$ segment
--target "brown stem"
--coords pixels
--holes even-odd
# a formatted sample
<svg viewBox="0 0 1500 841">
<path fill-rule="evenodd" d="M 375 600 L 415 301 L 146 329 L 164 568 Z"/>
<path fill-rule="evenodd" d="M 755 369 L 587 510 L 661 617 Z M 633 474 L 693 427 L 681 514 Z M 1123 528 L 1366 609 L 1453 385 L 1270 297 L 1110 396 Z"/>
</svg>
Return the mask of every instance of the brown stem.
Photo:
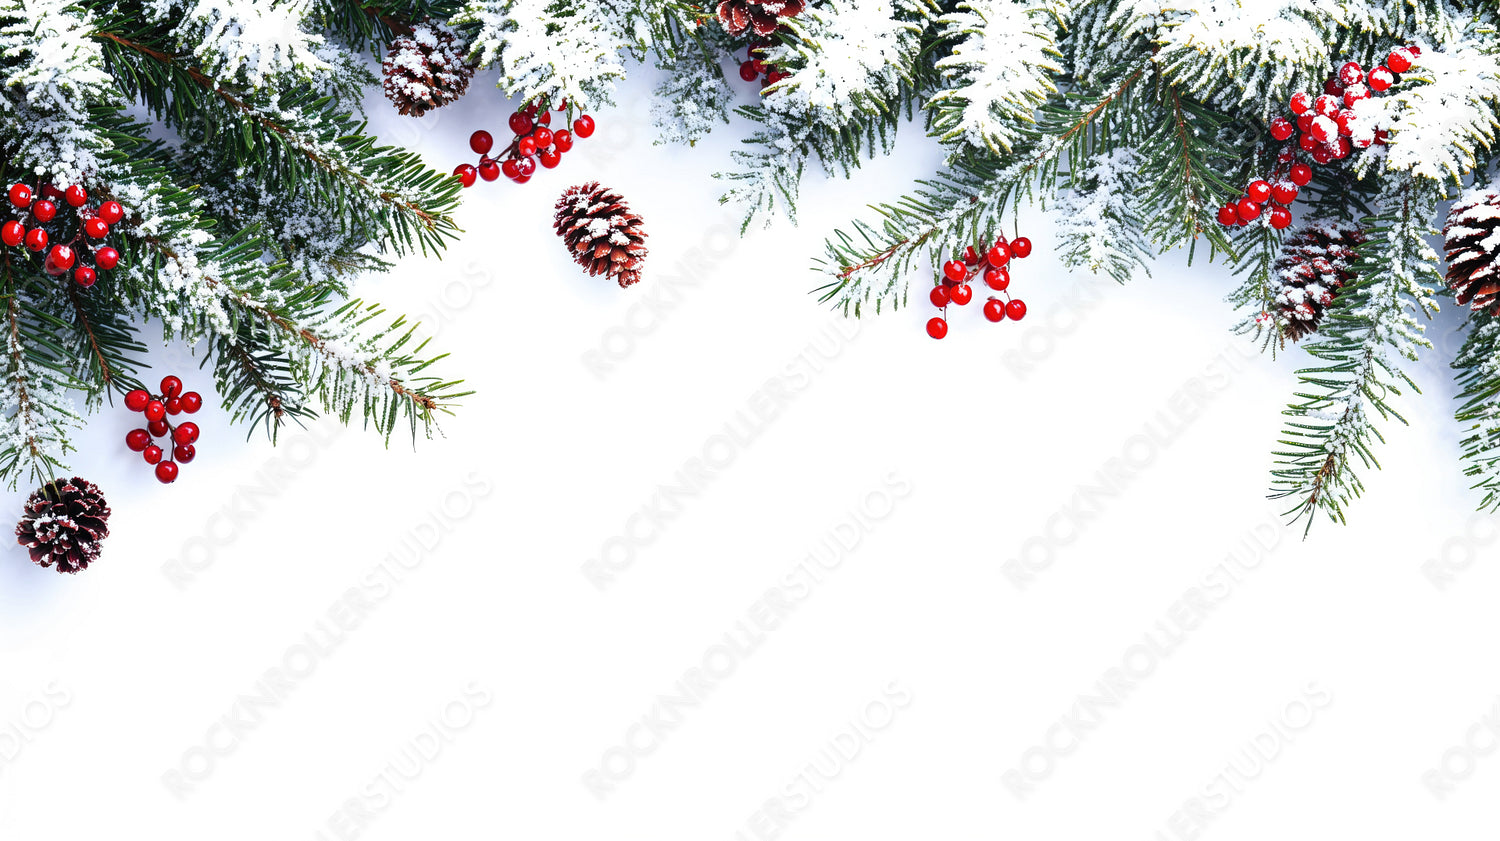
<svg viewBox="0 0 1500 841">
<path fill-rule="evenodd" d="M 106 388 L 112 383 L 112 371 L 100 348 L 90 322 L 82 307 L 82 303 L 75 284 L 69 283 L 67 285 L 69 299 L 72 304 L 80 326 L 87 337 L 91 351 L 99 366 L 103 383 Z"/>
</svg>

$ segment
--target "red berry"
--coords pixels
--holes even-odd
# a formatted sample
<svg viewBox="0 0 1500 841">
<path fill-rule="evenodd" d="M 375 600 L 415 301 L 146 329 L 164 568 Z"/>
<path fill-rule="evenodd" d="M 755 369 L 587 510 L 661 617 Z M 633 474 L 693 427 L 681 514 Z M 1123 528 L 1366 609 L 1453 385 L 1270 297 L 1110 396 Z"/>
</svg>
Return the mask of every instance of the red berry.
<svg viewBox="0 0 1500 841">
<path fill-rule="evenodd" d="M 1414 57 L 1419 57 L 1422 53 L 1421 47 L 1417 45 L 1408 45 L 1404 48 Z"/>
<path fill-rule="evenodd" d="M 997 323 L 1005 319 L 1006 311 L 1005 303 L 996 298 L 992 297 L 987 300 L 984 306 L 983 311 L 985 318 L 990 321 Z"/>
<path fill-rule="evenodd" d="M 1304 163 L 1297 163 L 1292 166 L 1289 172 L 1289 179 L 1297 186 L 1305 186 L 1309 184 L 1312 179 L 1312 169 Z"/>
<path fill-rule="evenodd" d="M 109 270 L 115 268 L 119 261 L 120 257 L 119 252 L 113 247 L 106 246 L 98 249 L 95 253 L 95 262 L 100 269 Z"/>
<path fill-rule="evenodd" d="M 202 399 L 200 394 L 196 392 L 190 391 L 181 395 L 181 403 L 182 409 L 185 413 L 192 414 L 196 413 L 202 406 Z"/>
<path fill-rule="evenodd" d="M 944 264 L 943 270 L 946 277 L 953 282 L 962 282 L 967 276 L 967 268 L 961 261 L 955 260 L 950 260 Z"/>
<path fill-rule="evenodd" d="M 537 166 L 537 160 L 533 157 L 524 157 L 517 160 L 517 164 L 519 172 L 519 177 L 528 179 L 535 173 Z"/>
<path fill-rule="evenodd" d="M 152 443 L 142 451 L 143 458 L 149 464 L 156 464 L 161 461 L 163 454 L 162 448 Z"/>
<path fill-rule="evenodd" d="M 173 440 L 179 444 L 188 444 L 193 443 L 199 438 L 199 429 L 194 422 L 186 422 L 176 427 L 173 433 Z"/>
<path fill-rule="evenodd" d="M 1390 53 L 1387 58 L 1386 65 L 1390 70 L 1399 73 L 1405 72 L 1410 69 L 1413 63 L 1412 58 L 1412 53 L 1405 48 L 1398 48 Z"/>
<path fill-rule="evenodd" d="M 127 447 L 132 451 L 141 452 L 145 450 L 151 443 L 151 437 L 147 430 L 138 428 L 127 433 L 126 440 Z"/>
<path fill-rule="evenodd" d="M 41 252 L 46 246 L 49 239 L 47 232 L 39 228 L 35 228 L 27 233 L 25 239 L 26 247 L 32 251 Z"/>
<path fill-rule="evenodd" d="M 170 430 L 169 423 L 164 419 L 159 420 L 148 421 L 148 429 L 151 434 L 158 437 L 167 435 Z"/>
<path fill-rule="evenodd" d="M 1297 115 L 1302 115 L 1308 112 L 1313 106 L 1313 97 L 1309 94 L 1305 92 L 1297 92 L 1292 97 L 1290 101 L 1290 108 L 1293 113 Z"/>
<path fill-rule="evenodd" d="M 539 154 L 540 163 L 542 167 L 550 169 L 557 167 L 561 159 L 561 154 L 553 149 L 544 149 Z"/>
<path fill-rule="evenodd" d="M 520 139 L 517 143 L 517 153 L 523 157 L 528 157 L 536 154 L 537 146 L 535 139 L 531 135 Z"/>
<path fill-rule="evenodd" d="M 1346 90 L 1343 97 L 1343 101 L 1346 108 L 1351 108 L 1358 102 L 1370 98 L 1371 94 L 1370 90 L 1365 84 L 1360 84 L 1352 86 Z"/>
<path fill-rule="evenodd" d="M 1278 154 L 1277 159 L 1278 163 L 1284 164 L 1288 164 L 1294 161 L 1296 157 L 1295 151 L 1288 147 L 1284 147 Z"/>
<path fill-rule="evenodd" d="M 973 246 L 968 246 L 965 251 L 962 258 L 965 264 L 970 267 L 977 266 L 980 261 L 980 257 Z"/>
<path fill-rule="evenodd" d="M 1333 158 L 1333 154 L 1326 145 L 1321 145 L 1313 150 L 1312 155 L 1314 161 L 1320 165 L 1327 165 Z"/>
<path fill-rule="evenodd" d="M 1268 182 L 1258 179 L 1249 184 L 1247 190 L 1248 197 L 1257 203 L 1264 203 L 1270 198 L 1271 192 L 1271 186 Z"/>
<path fill-rule="evenodd" d="M 166 397 L 179 396 L 183 387 L 182 381 L 177 376 L 170 375 L 163 378 L 160 383 L 160 389 L 163 396 Z"/>
<path fill-rule="evenodd" d="M 1371 89 L 1375 92 L 1383 92 L 1393 85 L 1395 81 L 1394 74 L 1384 66 L 1378 66 L 1369 73 L 1368 84 Z"/>
<path fill-rule="evenodd" d="M 588 115 L 583 115 L 574 121 L 573 128 L 573 132 L 577 137 L 586 139 L 594 133 L 595 125 L 593 118 Z"/>
<path fill-rule="evenodd" d="M 743 81 L 748 82 L 753 82 L 758 78 L 760 74 L 755 65 L 755 61 L 745 61 L 740 65 L 739 74 Z"/>
<path fill-rule="evenodd" d="M 1301 150 L 1305 152 L 1311 152 L 1319 145 L 1317 140 L 1309 133 L 1304 133 L 1298 139 L 1298 145 Z"/>
<path fill-rule="evenodd" d="M 516 111 L 509 119 L 509 127 L 513 134 L 520 136 L 528 134 L 533 130 L 533 119 L 524 112 Z"/>
<path fill-rule="evenodd" d="M 570 151 L 573 145 L 572 134 L 565 129 L 561 129 L 553 133 L 553 144 L 559 153 Z"/>
<path fill-rule="evenodd" d="M 109 227 L 102 219 L 96 217 L 85 220 L 83 227 L 85 233 L 89 238 L 96 239 L 101 239 L 108 235 Z"/>
<path fill-rule="evenodd" d="M 1297 185 L 1287 181 L 1281 181 L 1272 187 L 1272 198 L 1277 202 L 1283 205 L 1289 205 L 1295 200 L 1299 192 Z"/>
<path fill-rule="evenodd" d="M 85 189 L 80 185 L 71 185 L 65 190 L 64 195 L 65 201 L 70 205 L 74 207 L 80 207 L 87 203 L 88 199 L 88 195 Z"/>
<path fill-rule="evenodd" d="M 1341 159 L 1345 158 L 1352 153 L 1353 146 L 1349 137 L 1339 137 L 1336 148 L 1333 152 L 1335 159 Z"/>
<path fill-rule="evenodd" d="M 462 164 L 453 169 L 453 174 L 459 178 L 461 183 L 464 188 L 472 187 L 476 182 L 478 173 L 474 166 L 467 164 Z"/>
<path fill-rule="evenodd" d="M 533 133 L 532 137 L 538 150 L 548 148 L 552 146 L 554 141 L 554 133 L 549 129 L 544 127 L 536 129 Z"/>
<path fill-rule="evenodd" d="M 1350 61 L 1341 66 L 1337 74 L 1338 81 L 1346 89 L 1351 86 L 1360 83 L 1364 77 L 1363 68 L 1356 62 Z"/>
<path fill-rule="evenodd" d="M 1236 206 L 1237 214 L 1239 218 L 1247 222 L 1257 218 L 1261 212 L 1261 206 L 1248 197 L 1240 199 Z"/>
<path fill-rule="evenodd" d="M 1234 226 L 1239 220 L 1236 204 L 1228 204 L 1220 208 L 1217 213 L 1217 220 L 1221 225 L 1228 226 Z"/>
<path fill-rule="evenodd" d="M 176 480 L 179 472 L 177 464 L 170 460 L 161 462 L 155 466 L 155 474 L 158 480 L 164 484 L 170 484 Z"/>
<path fill-rule="evenodd" d="M 1285 118 L 1277 117 L 1270 122 L 1270 132 L 1274 139 L 1281 141 L 1287 141 L 1295 132 L 1295 126 Z"/>
<path fill-rule="evenodd" d="M 195 447 L 191 444 L 177 444 L 173 450 L 173 456 L 176 461 L 180 463 L 191 463 L 195 457 Z"/>
<path fill-rule="evenodd" d="M 502 172 L 507 178 L 514 179 L 519 176 L 519 165 L 517 159 L 506 159 L 500 166 Z"/>
<path fill-rule="evenodd" d="M 929 299 L 933 306 L 941 309 L 947 306 L 950 300 L 948 288 L 944 286 L 939 285 L 933 287 L 929 295 Z"/>
<path fill-rule="evenodd" d="M 948 334 L 948 324 L 942 317 L 933 317 L 927 322 L 926 327 L 927 334 L 934 339 L 942 339 Z"/>
<path fill-rule="evenodd" d="M 954 286 L 949 292 L 949 296 L 953 303 L 960 306 L 966 306 L 972 299 L 972 289 L 967 283 Z"/>
<path fill-rule="evenodd" d="M 36 219 L 41 222 L 47 222 L 55 218 L 57 211 L 57 206 L 54 202 L 44 199 L 36 202 L 32 207 L 31 210 Z"/>
<path fill-rule="evenodd" d="M 1026 315 L 1027 309 L 1025 303 L 1019 300 L 1010 300 L 1005 307 L 1007 316 L 1011 319 L 1019 321 Z"/>
<path fill-rule="evenodd" d="M 499 164 L 495 161 L 491 159 L 486 159 L 479 164 L 478 171 L 479 176 L 484 180 L 490 182 L 497 180 L 500 176 L 501 172 Z"/>
<path fill-rule="evenodd" d="M 1320 115 L 1314 121 L 1310 135 L 1320 143 L 1327 144 L 1338 136 L 1338 127 L 1336 122 L 1328 117 Z"/>
<path fill-rule="evenodd" d="M 998 243 L 987 252 L 986 258 L 989 265 L 996 268 L 1002 268 L 1008 263 L 1012 255 L 1011 247 L 1004 243 Z"/>
<path fill-rule="evenodd" d="M 1032 243 L 1027 237 L 1019 237 L 1011 242 L 1010 247 L 1013 256 L 1023 259 L 1028 257 L 1032 252 Z"/>
<path fill-rule="evenodd" d="M 1310 131 L 1312 126 L 1313 121 L 1317 115 L 1312 111 L 1297 118 L 1297 130 L 1305 134 Z"/>
<path fill-rule="evenodd" d="M 484 130 L 477 130 L 471 134 L 469 144 L 473 152 L 480 155 L 486 155 L 493 147 L 493 138 L 491 134 Z"/>
<path fill-rule="evenodd" d="M 33 198 L 31 190 L 25 185 L 17 183 L 11 186 L 8 193 L 9 199 L 12 204 L 19 208 L 23 208 L 28 207 L 31 203 Z"/>
<path fill-rule="evenodd" d="M 1330 95 L 1322 95 L 1316 101 L 1315 110 L 1317 115 L 1331 118 L 1335 115 L 1342 105 L 1342 98 Z"/>
<path fill-rule="evenodd" d="M 80 266 L 74 270 L 74 281 L 84 288 L 91 287 L 96 281 L 97 277 L 94 269 L 86 266 Z"/>
<path fill-rule="evenodd" d="M 17 246 L 25 239 L 26 233 L 25 227 L 19 221 L 11 220 L 4 223 L 0 228 L 0 242 L 2 242 L 7 246 L 13 247 Z"/>
<path fill-rule="evenodd" d="M 537 123 L 540 125 L 550 125 L 552 117 L 551 112 L 543 111 L 537 119 Z"/>
<path fill-rule="evenodd" d="M 175 396 L 167 398 L 164 402 L 166 408 L 167 414 L 173 416 L 178 415 L 181 411 L 181 398 Z"/>
<path fill-rule="evenodd" d="M 531 180 L 531 176 L 527 175 L 521 175 L 514 179 L 513 178 L 514 183 L 521 184 L 525 184 Z"/>
<path fill-rule="evenodd" d="M 73 266 L 76 260 L 76 254 L 72 248 L 66 245 L 59 244 L 52 247 L 45 261 L 44 269 L 53 276 L 61 275 Z"/>
<path fill-rule="evenodd" d="M 143 411 L 146 418 L 150 421 L 161 421 L 165 416 L 165 405 L 159 400 L 151 400 L 146 406 Z"/>
<path fill-rule="evenodd" d="M 120 203 L 113 201 L 106 201 L 100 205 L 99 209 L 96 215 L 107 224 L 112 225 L 120 221 L 124 216 L 124 210 Z"/>
<path fill-rule="evenodd" d="M 1273 207 L 1269 214 L 1269 223 L 1272 228 L 1280 230 L 1290 226 L 1292 219 L 1292 215 L 1290 211 L 1283 207 Z"/>
<path fill-rule="evenodd" d="M 1339 112 L 1335 120 L 1339 135 L 1347 136 L 1351 135 L 1357 126 L 1357 119 L 1352 111 L 1344 110 Z"/>
<path fill-rule="evenodd" d="M 1002 291 L 1009 287 L 1010 281 L 1010 277 L 1007 270 L 1000 268 L 992 268 L 985 271 L 984 276 L 984 280 L 987 286 L 998 291 Z"/>
<path fill-rule="evenodd" d="M 1375 131 L 1374 143 L 1378 145 L 1386 145 L 1390 134 L 1385 130 L 1379 129 Z"/>
<path fill-rule="evenodd" d="M 124 398 L 124 404 L 129 411 L 136 412 L 143 411 L 151 399 L 149 393 L 142 389 L 136 389 L 127 393 Z"/>
<path fill-rule="evenodd" d="M 1324 89 L 1325 95 L 1336 96 L 1341 96 L 1343 91 L 1342 87 L 1335 77 L 1330 77 L 1325 83 Z"/>
</svg>

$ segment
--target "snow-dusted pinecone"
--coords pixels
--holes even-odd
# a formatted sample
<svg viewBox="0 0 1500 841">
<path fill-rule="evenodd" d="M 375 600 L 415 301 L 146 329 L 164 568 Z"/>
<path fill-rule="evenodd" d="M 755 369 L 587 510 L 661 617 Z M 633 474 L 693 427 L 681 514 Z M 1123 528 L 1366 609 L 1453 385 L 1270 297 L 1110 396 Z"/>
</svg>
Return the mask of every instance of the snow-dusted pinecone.
<svg viewBox="0 0 1500 841">
<path fill-rule="evenodd" d="M 592 276 L 604 274 L 616 280 L 622 288 L 639 282 L 644 259 L 647 253 L 642 219 L 631 211 L 621 196 L 612 190 L 593 182 L 580 186 L 570 187 L 557 202 L 554 227 L 575 260 Z"/>
<path fill-rule="evenodd" d="M 1492 190 L 1476 190 L 1463 197 L 1450 211 L 1444 229 L 1448 265 L 1447 280 L 1459 304 L 1500 317 L 1500 193 Z"/>
<path fill-rule="evenodd" d="M 728 34 L 739 36 L 751 30 L 755 35 L 763 37 L 771 35 L 777 29 L 779 17 L 794 17 L 805 9 L 805 0 L 720 0 L 717 6 L 717 16 Z"/>
<path fill-rule="evenodd" d="M 412 34 L 396 38 L 383 62 L 384 92 L 401 114 L 420 117 L 430 110 L 449 104 L 463 96 L 475 71 L 463 58 L 461 47 L 454 33 L 431 19 L 415 25 Z"/>
<path fill-rule="evenodd" d="M 111 511 L 99 488 L 85 479 L 75 478 L 51 482 L 34 492 L 25 503 L 23 516 L 16 528 L 18 543 L 28 549 L 32 560 L 44 568 L 55 565 L 59 573 L 76 573 L 97 559 L 101 550 L 100 542 L 109 535 L 108 522 Z"/>
<path fill-rule="evenodd" d="M 1282 250 L 1274 264 L 1270 279 L 1271 291 L 1278 309 L 1284 337 L 1296 342 L 1318 329 L 1326 311 L 1344 285 L 1355 277 L 1352 268 L 1356 259 L 1354 248 L 1368 239 L 1363 232 L 1350 224 L 1323 220 L 1315 220 L 1307 223 L 1283 243 Z"/>
</svg>

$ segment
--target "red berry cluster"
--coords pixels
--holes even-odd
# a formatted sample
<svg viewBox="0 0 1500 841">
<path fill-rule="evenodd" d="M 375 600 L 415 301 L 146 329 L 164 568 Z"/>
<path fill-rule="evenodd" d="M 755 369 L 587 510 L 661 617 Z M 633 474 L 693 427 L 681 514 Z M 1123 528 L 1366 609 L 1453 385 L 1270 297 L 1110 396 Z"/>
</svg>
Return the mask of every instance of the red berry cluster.
<svg viewBox="0 0 1500 841">
<path fill-rule="evenodd" d="M 1011 282 L 1008 266 L 1013 257 L 1019 259 L 1029 256 L 1032 251 L 1032 244 L 1028 238 L 1022 236 L 1008 242 L 1002 234 L 983 255 L 973 245 L 967 248 L 962 258 L 951 260 L 944 264 L 940 283 L 934 286 L 929 296 L 932 304 L 943 310 L 943 315 L 931 318 L 926 327 L 928 335 L 935 339 L 942 339 L 948 334 L 947 308 L 950 303 L 960 306 L 968 305 L 974 296 L 969 282 L 980 276 L 988 287 L 1005 295 L 1005 300 L 990 295 L 983 308 L 985 318 L 991 322 L 1000 322 L 1008 318 L 1019 321 L 1026 315 L 1027 309 L 1023 301 L 1011 298 L 1007 290 Z"/>
<path fill-rule="evenodd" d="M 142 412 L 148 422 L 147 428 L 136 428 L 126 435 L 126 444 L 131 451 L 140 452 L 147 463 L 155 466 L 155 476 L 163 484 L 175 482 L 179 472 L 179 465 L 191 462 L 195 456 L 194 442 L 199 438 L 199 428 L 195 423 L 185 422 L 175 425 L 167 418 L 181 413 L 194 414 L 202 407 L 202 397 L 196 392 L 183 392 L 183 383 L 177 376 L 166 376 L 160 383 L 161 394 L 155 397 L 142 389 L 133 390 L 126 394 L 124 401 L 126 408 L 133 412 Z M 172 458 L 164 460 L 164 450 L 152 441 L 159 437 L 166 437 L 172 450 Z"/>
<path fill-rule="evenodd" d="M 1354 150 L 1387 143 L 1387 131 L 1363 124 L 1353 109 L 1356 103 L 1383 92 L 1398 81 L 1396 74 L 1409 70 L 1422 50 L 1415 45 L 1393 49 L 1385 63 L 1367 72 L 1356 62 L 1346 62 L 1326 81 L 1323 94 L 1317 97 L 1305 92 L 1294 93 L 1290 103 L 1291 116 L 1273 118 L 1269 127 L 1272 138 L 1285 144 L 1279 152 L 1275 168 L 1269 177 L 1250 182 L 1243 197 L 1220 208 L 1216 217 L 1223 226 L 1243 226 L 1260 217 L 1270 201 L 1268 224 L 1277 230 L 1286 228 L 1293 222 L 1289 206 L 1297 197 L 1300 189 L 1310 183 L 1314 170 L 1301 156 L 1309 157 L 1315 165 L 1324 165 L 1348 157 Z"/>
<path fill-rule="evenodd" d="M 470 137 L 470 148 L 481 157 L 477 166 L 462 163 L 453 171 L 465 188 L 473 186 L 479 178 L 493 182 L 503 174 L 515 183 L 524 184 L 530 180 L 539 166 L 550 169 L 558 166 L 564 153 L 572 150 L 575 138 L 586 139 L 595 132 L 595 122 L 591 116 L 583 114 L 574 120 L 571 132 L 565 128 L 554 131 L 550 128 L 552 113 L 544 106 L 535 103 L 510 115 L 509 127 L 515 136 L 511 144 L 498 155 L 491 157 L 495 139 L 488 131 L 477 130 Z M 567 104 L 565 100 L 557 111 L 566 111 Z"/>
<path fill-rule="evenodd" d="M 121 255 L 115 248 L 98 243 L 108 235 L 111 226 L 124 218 L 124 208 L 116 201 L 105 201 L 96 208 L 88 206 L 88 193 L 80 184 L 61 188 L 49 183 L 39 184 L 35 190 L 26 184 L 14 183 L 8 190 L 9 203 L 19 217 L 0 224 L 0 242 L 9 247 L 22 246 L 35 253 L 47 252 L 43 262 L 43 270 L 55 277 L 71 271 L 74 280 L 82 287 L 92 286 L 97 280 L 97 269 L 109 270 L 117 266 Z M 59 203 L 70 209 L 64 211 Z"/>
<path fill-rule="evenodd" d="M 739 73 L 742 80 L 746 82 L 760 81 L 761 88 L 764 89 L 786 78 L 789 74 L 777 68 L 767 64 L 758 56 L 775 45 L 775 40 L 751 38 L 749 43 L 747 59 L 740 64 Z"/>
</svg>

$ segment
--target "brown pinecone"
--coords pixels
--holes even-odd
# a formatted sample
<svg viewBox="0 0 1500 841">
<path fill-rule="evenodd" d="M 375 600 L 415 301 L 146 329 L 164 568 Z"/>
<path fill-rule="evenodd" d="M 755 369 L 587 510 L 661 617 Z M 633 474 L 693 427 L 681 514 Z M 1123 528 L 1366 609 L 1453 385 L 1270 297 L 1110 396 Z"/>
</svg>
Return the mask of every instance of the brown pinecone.
<svg viewBox="0 0 1500 841">
<path fill-rule="evenodd" d="M 1489 189 L 1468 194 L 1453 207 L 1447 218 L 1444 231 L 1448 265 L 1447 280 L 1460 305 L 1468 305 L 1475 311 L 1488 311 L 1490 315 L 1500 317 L 1500 194 Z"/>
<path fill-rule="evenodd" d="M 28 548 L 32 560 L 43 567 L 56 566 L 59 573 L 76 573 L 98 559 L 101 549 L 100 542 L 109 535 L 107 522 L 111 511 L 99 488 L 85 479 L 75 478 L 51 482 L 34 492 L 25 503 L 23 516 L 16 528 L 18 543 Z"/>
<path fill-rule="evenodd" d="M 454 102 L 465 93 L 475 69 L 464 60 L 455 34 L 431 19 L 415 25 L 412 34 L 396 38 L 383 62 L 384 92 L 402 115 L 421 116 L 431 110 Z"/>
<path fill-rule="evenodd" d="M 722 25 L 730 35 L 739 36 L 751 30 L 755 35 L 763 37 L 771 35 L 777 29 L 779 17 L 794 17 L 805 9 L 805 0 L 720 0 L 717 7 L 717 15 Z"/>
<path fill-rule="evenodd" d="M 1316 331 L 1319 327 L 1326 311 L 1344 285 L 1355 277 L 1352 268 L 1356 260 L 1354 247 L 1368 240 L 1360 229 L 1345 223 L 1318 220 L 1308 222 L 1283 243 L 1281 253 L 1273 265 L 1270 280 L 1271 291 L 1279 312 L 1284 337 L 1295 342 Z"/>
<path fill-rule="evenodd" d="M 580 186 L 570 187 L 557 202 L 554 229 L 563 239 L 571 255 L 592 276 L 603 274 L 615 279 L 622 288 L 639 282 L 644 259 L 647 253 L 644 243 L 646 236 L 641 218 L 632 212 L 619 194 L 594 182 Z"/>
</svg>

